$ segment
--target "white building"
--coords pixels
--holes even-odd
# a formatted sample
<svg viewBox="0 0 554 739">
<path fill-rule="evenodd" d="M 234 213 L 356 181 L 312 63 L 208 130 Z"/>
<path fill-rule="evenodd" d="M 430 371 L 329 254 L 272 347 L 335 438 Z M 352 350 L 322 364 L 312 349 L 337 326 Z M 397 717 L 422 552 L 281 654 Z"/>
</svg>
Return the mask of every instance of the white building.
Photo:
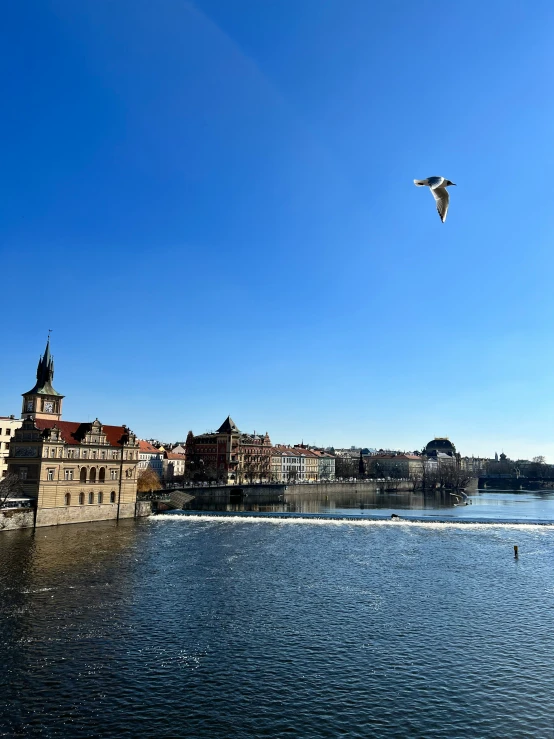
<svg viewBox="0 0 554 739">
<path fill-rule="evenodd" d="M 161 482 L 163 476 L 163 465 L 164 451 L 156 448 L 150 442 L 143 440 L 139 440 L 139 452 L 138 475 L 148 468 L 152 469 L 158 476 Z"/>
<path fill-rule="evenodd" d="M 175 478 L 183 476 L 185 472 L 185 462 L 186 458 L 185 455 L 173 452 L 164 451 L 163 468 L 164 480 L 171 482 Z"/>
<path fill-rule="evenodd" d="M 312 451 L 317 455 L 318 461 L 318 480 L 335 480 L 335 457 L 329 453 L 316 450 Z"/>
<path fill-rule="evenodd" d="M 5 417 L 0 415 L 0 479 L 6 476 L 7 472 L 7 465 L 6 460 L 9 455 L 9 448 L 10 442 L 14 434 L 15 430 L 21 427 L 22 423 L 22 419 L 17 419 L 13 416 Z"/>
</svg>

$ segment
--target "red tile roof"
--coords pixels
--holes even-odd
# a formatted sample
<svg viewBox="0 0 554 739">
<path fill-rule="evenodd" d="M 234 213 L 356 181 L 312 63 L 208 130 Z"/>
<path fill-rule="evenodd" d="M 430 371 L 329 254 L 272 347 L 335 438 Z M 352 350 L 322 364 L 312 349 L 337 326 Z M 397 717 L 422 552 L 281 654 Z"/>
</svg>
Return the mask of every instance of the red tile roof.
<svg viewBox="0 0 554 739">
<path fill-rule="evenodd" d="M 158 454 L 162 452 L 150 443 L 146 441 L 142 440 L 138 440 L 139 444 L 139 451 L 141 452 L 154 453 Z"/>
<path fill-rule="evenodd" d="M 166 452 L 165 455 L 166 459 L 170 459 L 186 461 L 186 455 L 178 453 Z"/>
<path fill-rule="evenodd" d="M 46 419 L 35 419 L 34 422 L 36 427 L 40 430 L 44 430 L 56 427 L 60 430 L 64 442 L 70 444 L 77 444 L 81 443 L 85 435 L 92 427 L 92 423 L 84 423 L 65 421 L 61 421 Z M 129 432 L 124 426 L 118 426 L 102 425 L 102 430 L 111 446 L 117 447 L 121 446 L 121 438 Z"/>
</svg>

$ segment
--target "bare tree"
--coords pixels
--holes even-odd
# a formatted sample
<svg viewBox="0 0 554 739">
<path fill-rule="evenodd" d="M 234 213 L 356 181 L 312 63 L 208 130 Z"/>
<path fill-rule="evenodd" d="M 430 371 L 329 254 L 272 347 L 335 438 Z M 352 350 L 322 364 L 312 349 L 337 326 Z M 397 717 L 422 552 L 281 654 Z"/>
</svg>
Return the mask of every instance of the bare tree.
<svg viewBox="0 0 554 739">
<path fill-rule="evenodd" d="M 298 470 L 296 469 L 290 469 L 287 473 L 287 478 L 288 482 L 292 483 L 296 483 L 295 482 L 298 476 Z"/>
<path fill-rule="evenodd" d="M 10 473 L 0 479 L 0 508 L 4 507 L 7 500 L 11 497 L 16 497 L 17 494 L 23 494 L 23 489 L 19 478 L 15 473 Z"/>
</svg>

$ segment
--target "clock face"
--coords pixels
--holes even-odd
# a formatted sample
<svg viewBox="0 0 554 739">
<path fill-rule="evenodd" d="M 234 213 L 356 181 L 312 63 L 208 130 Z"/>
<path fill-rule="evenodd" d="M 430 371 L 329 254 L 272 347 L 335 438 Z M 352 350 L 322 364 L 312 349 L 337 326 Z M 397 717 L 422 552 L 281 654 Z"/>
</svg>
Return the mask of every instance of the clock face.
<svg viewBox="0 0 554 739">
<path fill-rule="evenodd" d="M 53 412 L 53 402 L 45 402 L 44 405 L 44 411 L 49 413 Z"/>
</svg>

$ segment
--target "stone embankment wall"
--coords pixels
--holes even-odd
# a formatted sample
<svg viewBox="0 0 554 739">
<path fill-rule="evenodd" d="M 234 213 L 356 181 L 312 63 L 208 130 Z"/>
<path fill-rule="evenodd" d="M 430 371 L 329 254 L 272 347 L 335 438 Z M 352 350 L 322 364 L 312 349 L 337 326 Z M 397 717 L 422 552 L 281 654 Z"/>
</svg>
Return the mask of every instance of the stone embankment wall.
<svg viewBox="0 0 554 739">
<path fill-rule="evenodd" d="M 5 531 L 26 528 L 33 528 L 34 524 L 34 509 L 28 508 L 19 508 L 15 509 L 0 509 L 0 531 Z"/>
<path fill-rule="evenodd" d="M 34 509 L 14 509 L 0 510 L 0 531 L 25 528 L 53 526 L 66 524 L 87 523 L 97 521 L 113 520 L 117 518 L 117 504 L 92 505 L 71 506 L 52 508 L 43 508 L 36 511 L 36 522 Z M 124 519 L 149 516 L 153 510 L 150 501 L 138 501 L 135 503 L 125 503 L 120 505 L 119 518 Z"/>
<path fill-rule="evenodd" d="M 300 493 L 304 495 L 311 492 L 328 494 L 332 493 L 357 492 L 363 492 L 379 490 L 396 491 L 411 491 L 414 485 L 410 480 L 388 481 L 381 481 L 371 480 L 358 482 L 337 482 L 302 484 L 274 484 L 252 485 L 219 486 L 205 487 L 187 487 L 186 492 L 196 497 L 215 497 L 227 495 L 240 495 L 241 491 L 250 497 L 278 495 Z"/>
</svg>

